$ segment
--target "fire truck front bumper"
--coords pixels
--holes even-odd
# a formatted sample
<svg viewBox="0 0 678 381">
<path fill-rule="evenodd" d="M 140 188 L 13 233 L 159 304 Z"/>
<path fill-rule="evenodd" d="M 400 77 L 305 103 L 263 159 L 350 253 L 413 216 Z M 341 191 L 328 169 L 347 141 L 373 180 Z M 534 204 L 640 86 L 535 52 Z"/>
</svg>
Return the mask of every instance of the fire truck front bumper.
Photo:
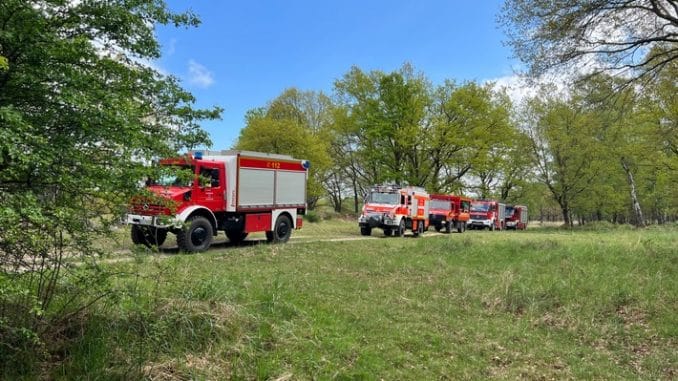
<svg viewBox="0 0 678 381">
<path fill-rule="evenodd" d="M 132 214 L 127 214 L 126 219 L 126 224 L 132 224 L 148 226 L 159 228 L 181 227 L 182 223 L 176 217 L 163 215 L 159 216 L 152 216 Z"/>
<path fill-rule="evenodd" d="M 372 228 L 376 228 L 393 227 L 398 226 L 398 221 L 395 219 L 390 217 L 386 214 L 369 214 L 367 215 L 361 215 L 359 218 L 359 225 L 362 226 Z"/>
<path fill-rule="evenodd" d="M 517 226 L 517 221 L 507 221 L 506 223 L 506 227 L 511 229 L 515 229 Z"/>
<path fill-rule="evenodd" d="M 492 220 L 478 220 L 470 219 L 467 224 L 468 226 L 473 227 L 480 227 L 485 228 L 483 227 L 488 227 L 488 228 L 492 226 Z"/>
</svg>

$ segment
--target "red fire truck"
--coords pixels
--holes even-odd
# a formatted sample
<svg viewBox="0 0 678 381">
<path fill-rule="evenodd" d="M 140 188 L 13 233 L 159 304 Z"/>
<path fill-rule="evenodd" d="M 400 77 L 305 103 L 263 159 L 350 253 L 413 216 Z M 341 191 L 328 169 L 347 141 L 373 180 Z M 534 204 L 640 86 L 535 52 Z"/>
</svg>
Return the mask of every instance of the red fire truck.
<svg viewBox="0 0 678 381">
<path fill-rule="evenodd" d="M 528 210 L 527 206 L 521 205 L 506 205 L 506 229 L 523 230 L 527 229 L 528 219 Z"/>
<path fill-rule="evenodd" d="M 456 229 L 460 233 L 466 230 L 467 223 L 470 218 L 470 213 L 471 199 L 466 197 L 453 195 L 439 194 L 432 194 L 429 212 L 429 224 L 433 226 L 438 231 L 444 230 L 446 233 L 450 233 L 452 229 Z"/>
<path fill-rule="evenodd" d="M 469 226 L 474 229 L 502 230 L 505 226 L 505 204 L 490 200 L 474 200 L 471 204 Z"/>
<path fill-rule="evenodd" d="M 366 197 L 359 223 L 361 234 L 366 236 L 371 235 L 372 228 L 381 228 L 386 236 L 403 236 L 407 228 L 411 230 L 416 237 L 428 229 L 429 206 L 430 196 L 423 188 L 410 186 L 404 187 L 389 185 L 373 187 Z"/>
<path fill-rule="evenodd" d="M 308 161 L 295 159 L 290 156 L 243 151 L 190 152 L 186 157 L 161 160 L 159 164 L 167 168 L 169 175 L 147 182 L 147 189 L 153 197 L 140 196 L 133 199 L 130 211 L 127 216 L 127 223 L 131 225 L 131 234 L 134 244 L 162 245 L 168 233 L 176 234 L 179 249 L 189 252 L 207 251 L 218 231 L 224 231 L 231 242 L 243 241 L 251 232 L 265 232 L 267 240 L 273 242 L 287 242 L 293 229 L 300 229 L 302 224 L 300 215 L 304 215 L 306 208 L 306 193 L 307 171 L 310 166 Z M 183 172 L 190 172 L 187 178 L 171 174 Z"/>
</svg>

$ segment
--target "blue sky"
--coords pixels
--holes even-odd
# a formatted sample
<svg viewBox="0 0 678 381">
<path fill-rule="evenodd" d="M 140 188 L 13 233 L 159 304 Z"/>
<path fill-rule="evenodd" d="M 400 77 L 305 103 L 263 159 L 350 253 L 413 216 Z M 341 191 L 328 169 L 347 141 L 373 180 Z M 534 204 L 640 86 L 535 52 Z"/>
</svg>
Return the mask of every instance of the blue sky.
<svg viewBox="0 0 678 381">
<path fill-rule="evenodd" d="M 194 94 L 200 107 L 216 105 L 224 108 L 222 120 L 203 123 L 203 127 L 211 134 L 214 149 L 227 149 L 233 145 L 244 125 L 244 115 L 247 110 L 265 105 L 289 87 L 331 93 L 334 81 L 340 78 L 354 65 L 365 71 L 374 70 L 393 71 L 407 61 L 437 85 L 447 79 L 459 81 L 471 80 L 484 81 L 511 77 L 518 62 L 511 59 L 511 51 L 501 43 L 505 38 L 495 20 L 502 4 L 501 0 L 462 1 L 422 0 L 418 1 L 380 0 L 313 1 L 299 0 L 277 1 L 191 1 L 168 0 L 170 8 L 175 11 L 193 10 L 203 22 L 198 28 L 159 27 L 156 32 L 162 47 L 162 57 L 153 64 L 163 71 L 181 78 L 184 87 Z"/>
</svg>

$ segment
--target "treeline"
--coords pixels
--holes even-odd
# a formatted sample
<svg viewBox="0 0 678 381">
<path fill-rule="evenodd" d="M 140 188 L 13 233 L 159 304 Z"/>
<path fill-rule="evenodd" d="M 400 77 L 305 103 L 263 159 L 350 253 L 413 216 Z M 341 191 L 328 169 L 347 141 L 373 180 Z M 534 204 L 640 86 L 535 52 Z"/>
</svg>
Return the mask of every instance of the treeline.
<svg viewBox="0 0 678 381">
<path fill-rule="evenodd" d="M 674 62 L 659 75 L 640 85 L 627 85 L 618 78 L 602 76 L 577 81 L 569 88 L 560 91 L 553 85 L 541 85 L 534 95 L 516 104 L 510 99 L 505 90 L 492 83 L 446 81 L 437 86 L 407 63 L 394 72 L 364 71 L 355 66 L 334 83 L 332 94 L 290 88 L 263 107 L 249 111 L 235 148 L 292 154 L 312 161 L 308 200 L 312 209 L 321 197 L 327 197 L 336 211 L 357 211 L 366 189 L 372 184 L 390 182 L 422 186 L 432 192 L 454 192 L 481 198 L 494 198 L 507 202 L 527 203 L 534 218 L 557 215 L 567 224 L 603 221 L 641 225 L 674 221 L 678 218 L 678 107 L 675 79 L 678 73 L 678 64 Z"/>
</svg>

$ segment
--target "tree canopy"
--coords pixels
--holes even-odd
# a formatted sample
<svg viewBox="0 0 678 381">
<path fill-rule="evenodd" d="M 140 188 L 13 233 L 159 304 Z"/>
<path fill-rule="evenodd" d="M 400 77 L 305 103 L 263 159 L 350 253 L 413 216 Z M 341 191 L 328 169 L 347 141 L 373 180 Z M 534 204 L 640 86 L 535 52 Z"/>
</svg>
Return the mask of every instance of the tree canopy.
<svg viewBox="0 0 678 381">
<path fill-rule="evenodd" d="M 671 62 L 678 59 L 678 6 L 674 0 L 563 0 L 552 1 L 531 0 L 507 0 L 499 19 L 508 37 L 508 42 L 519 59 L 528 64 L 530 75 L 539 76 L 553 69 L 573 66 L 586 73 L 622 74 L 631 80 L 660 72 Z"/>
</svg>

